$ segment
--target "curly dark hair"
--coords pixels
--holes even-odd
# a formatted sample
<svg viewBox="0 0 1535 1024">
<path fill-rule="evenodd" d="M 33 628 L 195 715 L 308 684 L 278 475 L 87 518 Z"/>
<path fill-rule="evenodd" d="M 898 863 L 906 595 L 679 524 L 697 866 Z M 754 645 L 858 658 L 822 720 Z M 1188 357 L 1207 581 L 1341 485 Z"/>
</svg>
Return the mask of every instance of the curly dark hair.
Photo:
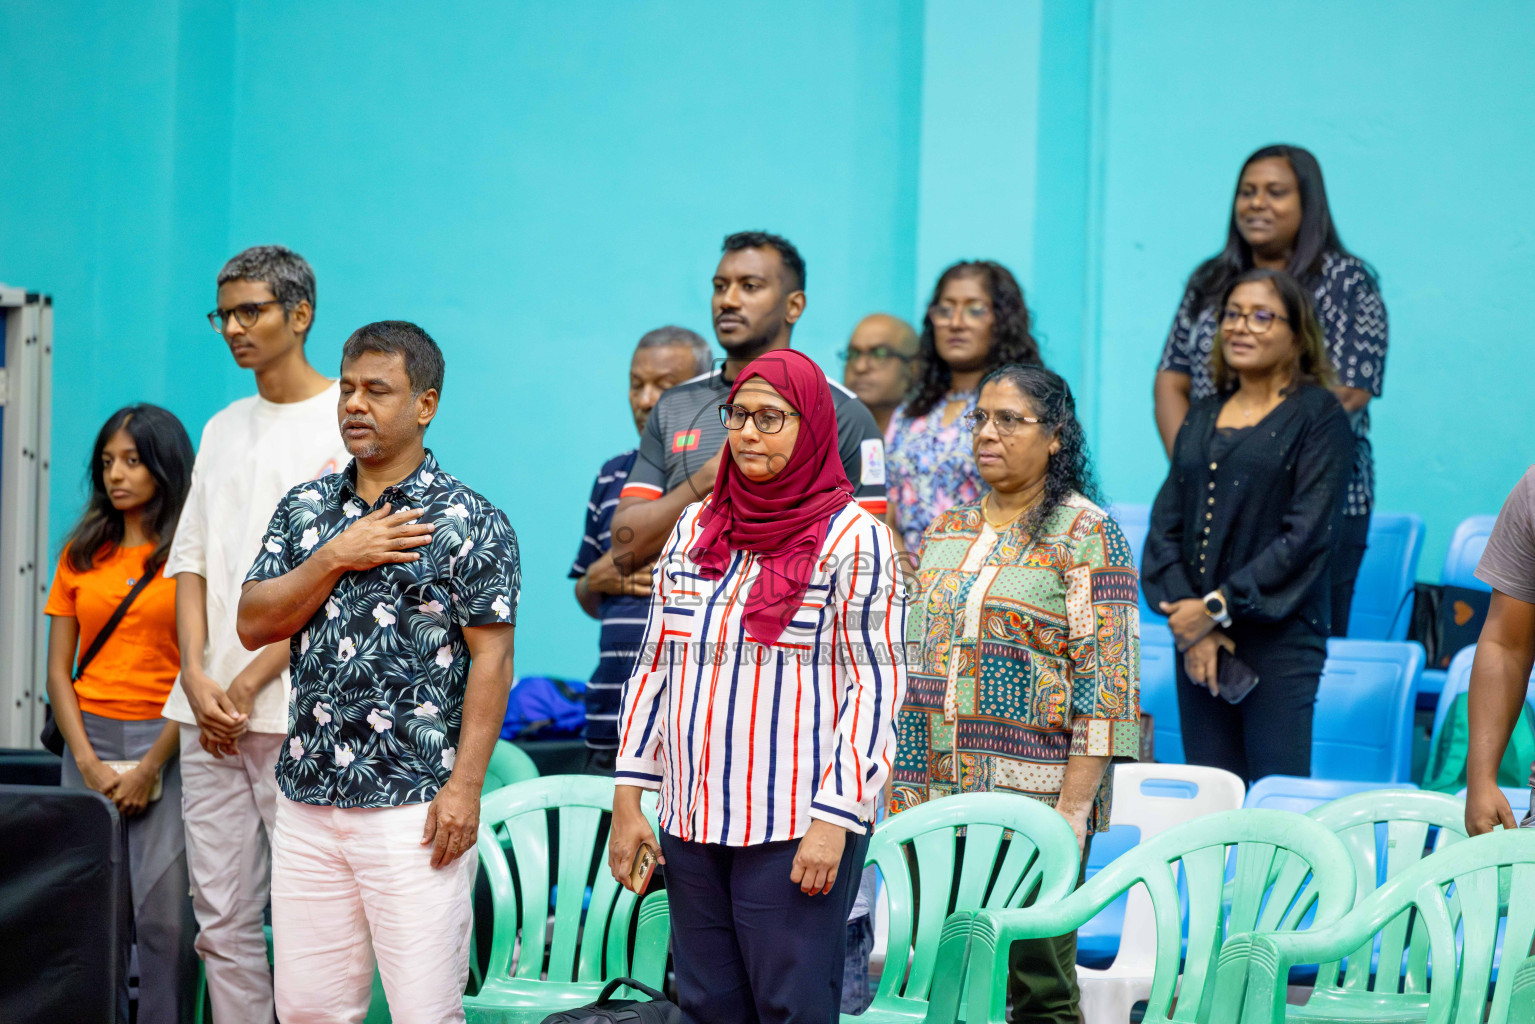
<svg viewBox="0 0 1535 1024">
<path fill-rule="evenodd" d="M 1027 535 L 1036 538 L 1045 523 L 1074 491 L 1096 504 L 1102 504 L 1102 496 L 1096 480 L 1084 431 L 1076 414 L 1074 398 L 1067 382 L 1058 374 L 1044 366 L 1012 363 L 991 370 L 981 382 L 981 390 L 993 383 L 1010 383 L 1026 397 L 1042 420 L 1041 427 L 1054 432 L 1059 441 L 1059 450 L 1049 457 L 1043 494 L 1028 516 L 1025 525 Z"/>
<path fill-rule="evenodd" d="M 1021 288 L 1009 269 L 994 260 L 960 261 L 947 268 L 938 278 L 929 307 L 936 304 L 946 284 L 956 276 L 973 275 L 983 278 L 990 298 L 994 319 L 986 369 L 989 373 L 1006 364 L 1043 366 L 1039 347 L 1031 332 L 1031 317 Z M 918 358 L 921 369 L 906 398 L 906 414 L 923 417 L 948 393 L 952 384 L 952 371 L 938 355 L 931 315 L 925 311 Z"/>
</svg>

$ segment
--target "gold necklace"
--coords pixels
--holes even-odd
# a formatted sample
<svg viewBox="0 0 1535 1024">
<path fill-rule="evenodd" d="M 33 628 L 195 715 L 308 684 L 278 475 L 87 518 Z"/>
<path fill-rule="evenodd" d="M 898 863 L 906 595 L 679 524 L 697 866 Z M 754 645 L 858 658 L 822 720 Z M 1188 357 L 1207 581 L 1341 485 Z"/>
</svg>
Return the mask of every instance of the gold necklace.
<svg viewBox="0 0 1535 1024">
<path fill-rule="evenodd" d="M 988 503 L 992 500 L 992 495 L 990 492 L 982 498 L 981 507 L 983 518 L 994 530 L 999 531 L 1016 520 L 1032 506 L 1032 502 L 999 523 L 993 521 L 986 511 Z"/>
</svg>

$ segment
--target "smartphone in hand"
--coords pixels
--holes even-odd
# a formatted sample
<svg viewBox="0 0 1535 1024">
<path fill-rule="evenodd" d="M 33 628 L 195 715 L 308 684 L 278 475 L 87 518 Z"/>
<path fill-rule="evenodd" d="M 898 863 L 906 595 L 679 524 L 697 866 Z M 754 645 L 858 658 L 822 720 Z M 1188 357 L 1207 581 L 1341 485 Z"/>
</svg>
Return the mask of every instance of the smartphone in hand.
<svg viewBox="0 0 1535 1024">
<path fill-rule="evenodd" d="M 657 862 L 657 855 L 655 850 L 647 844 L 642 844 L 638 849 L 631 867 L 629 881 L 631 889 L 638 894 L 643 895 L 646 891 Z"/>
</svg>

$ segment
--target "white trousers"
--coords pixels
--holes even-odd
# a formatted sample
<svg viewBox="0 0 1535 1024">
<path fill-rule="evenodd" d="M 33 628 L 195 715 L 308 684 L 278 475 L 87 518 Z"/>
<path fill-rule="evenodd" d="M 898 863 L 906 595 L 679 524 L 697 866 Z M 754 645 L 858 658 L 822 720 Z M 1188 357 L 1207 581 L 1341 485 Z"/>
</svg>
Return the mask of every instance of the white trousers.
<svg viewBox="0 0 1535 1024">
<path fill-rule="evenodd" d="M 263 925 L 271 874 L 269 838 L 275 825 L 276 796 L 275 765 L 285 735 L 269 733 L 247 733 L 239 739 L 239 756 L 216 758 L 201 747 L 197 725 L 180 726 L 182 796 L 188 866 L 192 886 L 194 911 L 200 930 L 194 946 L 203 958 L 214 1020 L 221 1024 L 272 1024 L 274 1017 L 273 985 Z"/>
<path fill-rule="evenodd" d="M 427 804 L 381 809 L 342 809 L 297 803 L 279 795 L 274 851 L 272 891 L 277 1006 L 282 1024 L 359 1024 L 367 1013 L 376 963 L 395 1024 L 457 1024 L 464 1021 L 462 998 L 468 974 L 472 889 L 478 858 L 473 847 L 443 869 L 430 866 L 431 848 L 421 845 Z"/>
</svg>

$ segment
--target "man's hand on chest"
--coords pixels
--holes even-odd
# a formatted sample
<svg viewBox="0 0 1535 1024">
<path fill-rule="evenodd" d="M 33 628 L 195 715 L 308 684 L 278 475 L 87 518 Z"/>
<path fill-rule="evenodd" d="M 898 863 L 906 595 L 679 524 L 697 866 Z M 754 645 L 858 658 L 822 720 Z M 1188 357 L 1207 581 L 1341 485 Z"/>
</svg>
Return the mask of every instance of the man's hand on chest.
<svg viewBox="0 0 1535 1024">
<path fill-rule="evenodd" d="M 335 567 L 344 571 L 365 571 L 381 565 L 415 562 L 422 556 L 415 549 L 431 544 L 434 524 L 418 522 L 424 511 L 419 508 L 408 508 L 395 513 L 388 502 L 376 510 L 362 517 L 324 545 L 317 554 L 330 560 Z"/>
</svg>

